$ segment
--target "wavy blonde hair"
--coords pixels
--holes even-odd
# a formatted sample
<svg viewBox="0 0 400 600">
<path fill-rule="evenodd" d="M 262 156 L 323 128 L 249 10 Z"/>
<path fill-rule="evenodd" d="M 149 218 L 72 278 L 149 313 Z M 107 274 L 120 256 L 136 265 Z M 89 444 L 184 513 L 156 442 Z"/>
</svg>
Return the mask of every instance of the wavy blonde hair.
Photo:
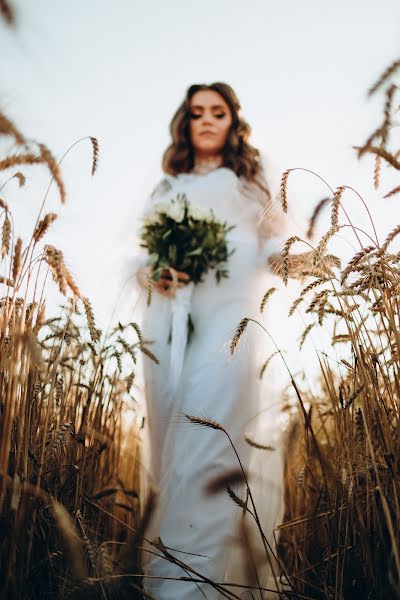
<svg viewBox="0 0 400 600">
<path fill-rule="evenodd" d="M 165 172 L 173 175 L 190 172 L 194 166 L 194 149 L 191 143 L 189 128 L 191 99 L 196 92 L 203 90 L 212 90 L 218 93 L 226 102 L 232 114 L 232 124 L 222 151 L 223 166 L 232 169 L 238 177 L 244 178 L 250 184 L 256 184 L 261 195 L 260 200 L 263 204 L 271 199 L 270 191 L 266 182 L 261 163 L 259 151 L 248 142 L 251 132 L 251 127 L 240 114 L 241 107 L 238 97 L 230 85 L 220 82 L 209 84 L 193 84 L 187 90 L 183 101 L 175 113 L 169 126 L 172 142 L 163 154 L 162 167 Z"/>
</svg>

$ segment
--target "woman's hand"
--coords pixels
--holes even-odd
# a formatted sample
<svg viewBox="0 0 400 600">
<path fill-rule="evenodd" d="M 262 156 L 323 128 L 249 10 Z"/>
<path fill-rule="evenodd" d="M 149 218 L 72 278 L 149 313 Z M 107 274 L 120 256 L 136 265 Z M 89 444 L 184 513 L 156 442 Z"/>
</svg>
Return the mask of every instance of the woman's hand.
<svg viewBox="0 0 400 600">
<path fill-rule="evenodd" d="M 160 280 L 154 283 L 154 288 L 161 294 L 167 297 L 171 297 L 173 294 L 173 278 L 169 269 L 164 269 L 161 273 Z M 190 280 L 190 276 L 187 273 L 174 270 L 178 279 L 176 287 L 183 287 Z"/>
<path fill-rule="evenodd" d="M 160 279 L 152 284 L 157 292 L 166 297 L 172 297 L 173 293 L 173 278 L 169 269 L 165 268 L 161 273 Z M 141 287 L 146 289 L 148 285 L 148 280 L 152 272 L 150 267 L 143 267 L 138 271 L 137 278 Z M 179 271 L 175 271 L 176 275 L 178 278 L 177 287 L 183 287 L 190 280 L 190 276 L 187 273 Z"/>
</svg>

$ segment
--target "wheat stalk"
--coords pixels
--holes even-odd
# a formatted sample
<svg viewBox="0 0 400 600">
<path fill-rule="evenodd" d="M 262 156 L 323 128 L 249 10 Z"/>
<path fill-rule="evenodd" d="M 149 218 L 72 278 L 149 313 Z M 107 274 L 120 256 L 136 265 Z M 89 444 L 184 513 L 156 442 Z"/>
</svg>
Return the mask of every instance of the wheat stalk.
<svg viewBox="0 0 400 600">
<path fill-rule="evenodd" d="M 12 155 L 0 160 L 0 171 L 5 170 L 17 165 L 30 164 L 36 164 L 42 162 L 42 158 L 35 155 L 31 153 L 25 153 L 27 154 Z"/>
<path fill-rule="evenodd" d="M 66 194 L 65 187 L 61 177 L 61 173 L 58 164 L 50 151 L 44 144 L 39 144 L 40 151 L 41 155 L 41 160 L 46 163 L 59 190 L 61 202 L 65 204 Z"/>
<path fill-rule="evenodd" d="M 271 287 L 271 288 L 267 290 L 262 299 L 260 306 L 260 312 L 262 313 L 265 307 L 267 302 L 271 295 L 275 292 L 277 288 L 273 287 Z"/>
<path fill-rule="evenodd" d="M 301 350 L 304 343 L 308 335 L 312 329 L 315 325 L 315 323 L 310 323 L 305 329 L 302 334 L 299 345 L 299 349 Z"/>
<path fill-rule="evenodd" d="M 8 216 L 8 211 L 6 211 L 3 225 L 2 230 L 2 238 L 1 242 L 2 246 L 1 251 L 1 257 L 4 258 L 8 255 L 10 249 L 11 233 L 11 224 L 10 220 Z"/>
<path fill-rule="evenodd" d="M 376 250 L 376 246 L 369 246 L 364 248 L 355 254 L 349 262 L 345 269 L 343 271 L 341 275 L 341 285 L 343 285 L 348 277 L 352 272 L 356 270 L 357 265 L 367 256 Z"/>
<path fill-rule="evenodd" d="M 44 257 L 51 270 L 53 277 L 54 281 L 58 284 L 60 292 L 64 295 L 66 295 L 67 289 L 66 275 L 66 271 L 64 262 L 63 253 L 52 245 L 45 245 L 44 250 Z"/>
<path fill-rule="evenodd" d="M 16 127 L 4 114 L 0 112 L 0 134 L 9 136 L 14 137 L 15 141 L 20 145 L 25 144 L 25 138 Z M 0 3 L 0 13 L 1 11 L 1 1 Z"/>
<path fill-rule="evenodd" d="M 328 197 L 319 201 L 317 205 L 316 205 L 312 214 L 309 221 L 309 225 L 307 233 L 307 238 L 312 238 L 314 233 L 315 225 L 317 221 L 318 217 L 322 210 L 324 206 L 330 202 L 332 200 Z"/>
<path fill-rule="evenodd" d="M 52 223 L 58 218 L 58 215 L 54 213 L 47 213 L 42 220 L 40 220 L 35 229 L 33 236 L 35 243 L 38 243 L 43 237 L 49 228 Z"/>
<path fill-rule="evenodd" d="M 354 149 L 358 150 L 362 149 L 371 153 L 378 155 L 383 158 L 386 162 L 392 166 L 397 170 L 400 170 L 400 162 L 394 157 L 395 156 L 383 148 L 374 146 L 368 144 L 364 147 L 353 146 Z"/>
<path fill-rule="evenodd" d="M 303 301 L 304 298 L 301 296 L 294 300 L 289 310 L 288 317 L 292 316 L 294 312 L 302 301 Z"/>
<path fill-rule="evenodd" d="M 370 87 L 368 91 L 368 95 L 371 96 L 375 91 L 380 88 L 385 81 L 386 81 L 399 69 L 400 65 L 400 60 L 396 60 L 398 61 L 393 62 L 382 74 L 376 82 Z"/>
<path fill-rule="evenodd" d="M 160 362 L 158 358 L 144 345 L 140 345 L 139 347 L 140 351 L 148 357 L 154 362 L 157 364 L 160 364 Z"/>
<path fill-rule="evenodd" d="M 22 172 L 17 172 L 12 176 L 18 179 L 19 186 L 20 188 L 24 186 L 26 182 L 26 179 Z"/>
<path fill-rule="evenodd" d="M 233 468 L 232 469 L 213 478 L 207 481 L 204 485 L 203 490 L 205 494 L 210 495 L 216 494 L 230 486 L 242 483 L 244 482 L 244 476 L 240 468 Z"/>
<path fill-rule="evenodd" d="M 243 318 L 238 325 L 231 341 L 230 348 L 230 353 L 232 356 L 237 347 L 241 337 L 243 334 L 248 324 L 249 320 L 249 318 Z"/>
<path fill-rule="evenodd" d="M 281 200 L 281 201 L 283 212 L 287 213 L 288 208 L 287 195 L 287 183 L 289 174 L 291 170 L 291 169 L 285 171 L 282 175 L 280 188 Z"/>
<path fill-rule="evenodd" d="M 386 194 L 382 197 L 384 198 L 387 198 L 395 195 L 399 193 L 400 191 L 400 185 L 398 186 L 397 186 L 391 190 Z"/>
<path fill-rule="evenodd" d="M 269 364 L 273 357 L 279 354 L 279 353 L 280 352 L 276 351 L 269 356 L 260 369 L 259 378 L 261 380 Z"/>
<path fill-rule="evenodd" d="M 282 260 L 283 264 L 282 277 L 285 284 L 287 286 L 289 271 L 289 253 L 290 249 L 295 242 L 302 241 L 298 236 L 290 236 L 286 241 L 283 248 L 282 253 Z"/>
<path fill-rule="evenodd" d="M 213 429 L 222 431 L 226 433 L 226 431 L 222 425 L 216 421 L 210 418 L 204 417 L 200 417 L 193 415 L 191 415 L 184 413 L 185 417 L 191 422 L 195 424 L 211 428 Z"/>
<path fill-rule="evenodd" d="M 99 148 L 99 144 L 97 138 L 93 137 L 90 137 L 90 138 L 92 145 L 93 152 L 92 169 L 91 174 L 94 175 L 97 169 L 98 164 Z"/>
<path fill-rule="evenodd" d="M 339 225 L 331 225 L 330 229 L 327 231 L 321 239 L 317 247 L 314 252 L 313 263 L 316 266 L 323 258 L 323 256 L 327 248 L 329 240 L 339 231 Z"/>
<path fill-rule="evenodd" d="M 229 485 L 228 485 L 226 489 L 227 492 L 229 496 L 233 501 L 233 502 L 245 511 L 249 510 L 246 502 L 239 498 Z"/>
<path fill-rule="evenodd" d="M 10 287 L 14 287 L 15 284 L 14 281 L 6 277 L 2 276 L 0 276 L 0 283 L 1 283 Z"/>
<path fill-rule="evenodd" d="M 380 178 L 381 170 L 381 157 L 377 155 L 375 156 L 374 175 L 374 189 L 377 190 L 379 189 Z"/>
<path fill-rule="evenodd" d="M 257 449 L 270 451 L 274 451 L 277 449 L 271 445 L 267 445 L 259 443 L 250 438 L 246 435 L 245 434 L 244 438 L 247 443 L 252 447 L 256 448 Z"/>
<path fill-rule="evenodd" d="M 345 190 L 345 186 L 339 186 L 335 192 L 334 196 L 332 200 L 331 217 L 331 228 L 337 230 L 339 224 L 338 221 L 338 214 L 342 196 Z"/>
<path fill-rule="evenodd" d="M 389 245 L 393 240 L 400 232 L 400 225 L 398 225 L 390 232 L 381 248 L 382 253 L 383 252 L 387 252 L 386 251 Z"/>
<path fill-rule="evenodd" d="M 93 342 L 96 343 L 100 338 L 99 332 L 96 327 L 95 324 L 93 309 L 91 304 L 89 298 L 85 297 L 81 297 L 83 303 L 87 321 L 87 323 L 90 335 Z"/>
<path fill-rule="evenodd" d="M 13 260 L 12 275 L 13 280 L 16 281 L 20 271 L 21 263 L 22 244 L 22 240 L 19 236 L 15 245 Z"/>
</svg>

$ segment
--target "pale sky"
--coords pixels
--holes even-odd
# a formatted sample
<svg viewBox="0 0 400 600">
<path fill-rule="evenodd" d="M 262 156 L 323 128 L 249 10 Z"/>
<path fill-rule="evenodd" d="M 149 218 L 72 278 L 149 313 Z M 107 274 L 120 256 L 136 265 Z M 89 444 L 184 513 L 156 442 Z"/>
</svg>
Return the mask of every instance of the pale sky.
<svg viewBox="0 0 400 600">
<path fill-rule="evenodd" d="M 382 189 L 376 194 L 372 184 L 373 158 L 356 159 L 352 146 L 362 143 L 380 122 L 383 100 L 381 93 L 368 100 L 365 93 L 371 84 L 400 53 L 400 6 L 397 0 L 305 0 L 301 2 L 293 0 L 129 0 L 83 0 L 72 2 L 57 0 L 14 1 L 19 18 L 16 31 L 0 26 L 0 106 L 24 133 L 47 144 L 58 158 L 77 140 L 88 135 L 96 136 L 100 144 L 99 170 L 93 179 L 90 174 L 91 148 L 88 140 L 75 147 L 65 160 L 63 172 L 68 194 L 66 205 L 61 207 L 54 187 L 46 207 L 60 215 L 46 240 L 63 250 L 69 266 L 82 290 L 92 299 L 99 324 L 107 323 L 123 279 L 130 275 L 129 263 L 135 252 L 133 236 L 145 198 L 160 177 L 160 158 L 169 140 L 168 124 L 189 85 L 195 82 L 225 81 L 234 87 L 242 103 L 243 113 L 253 128 L 253 144 L 268 155 L 281 171 L 298 166 L 316 171 L 334 187 L 343 184 L 353 185 L 366 200 L 382 235 L 400 221 L 399 197 L 382 201 L 383 194 L 399 181 L 384 167 Z M 12 184 L 3 194 L 14 210 L 18 234 L 28 237 L 49 180 L 45 170 L 27 169 L 28 187 L 20 191 Z M 322 183 L 304 173 L 295 173 L 290 181 L 289 194 L 305 218 L 326 191 Z M 368 226 L 360 202 L 349 194 L 347 200 L 351 215 L 360 226 Z M 137 293 L 130 287 L 115 315 L 128 315 Z M 321 224 L 322 233 L 328 221 L 328 214 Z M 393 130 L 393 140 L 398 140 L 397 128 Z"/>
</svg>

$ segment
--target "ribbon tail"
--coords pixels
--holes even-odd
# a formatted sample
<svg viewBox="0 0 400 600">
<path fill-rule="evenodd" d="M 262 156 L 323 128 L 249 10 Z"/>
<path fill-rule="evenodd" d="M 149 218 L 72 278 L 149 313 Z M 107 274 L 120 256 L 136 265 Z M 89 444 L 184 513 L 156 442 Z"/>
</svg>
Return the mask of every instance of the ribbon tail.
<svg viewBox="0 0 400 600">
<path fill-rule="evenodd" d="M 175 297 L 171 298 L 171 340 L 170 363 L 170 385 L 173 395 L 175 395 L 178 387 L 183 366 L 185 351 L 187 343 L 188 329 L 188 318 L 190 310 L 191 300 L 194 287 L 194 282 L 189 282 L 186 286 L 176 289 Z"/>
</svg>

